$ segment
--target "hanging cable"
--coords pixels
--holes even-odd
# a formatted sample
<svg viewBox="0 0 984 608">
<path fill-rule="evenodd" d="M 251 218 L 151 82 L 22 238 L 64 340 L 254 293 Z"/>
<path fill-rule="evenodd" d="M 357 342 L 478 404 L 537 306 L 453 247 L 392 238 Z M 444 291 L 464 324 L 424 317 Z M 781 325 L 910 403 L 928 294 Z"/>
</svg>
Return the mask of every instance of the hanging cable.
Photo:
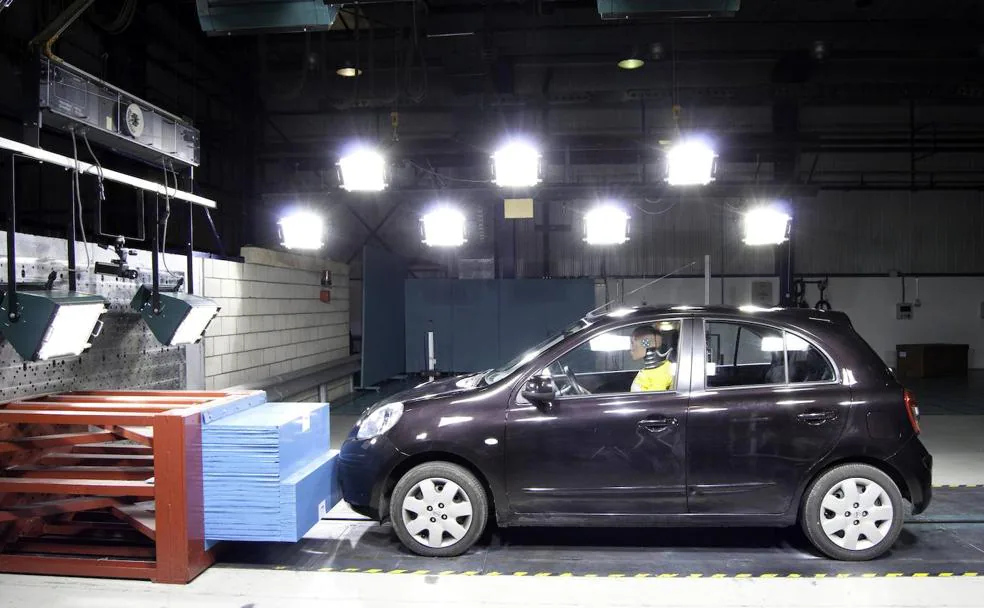
<svg viewBox="0 0 984 608">
<path fill-rule="evenodd" d="M 634 205 L 635 208 L 647 215 L 658 216 L 666 213 L 671 210 L 676 206 L 680 199 L 676 197 L 666 208 L 659 211 L 652 211 L 648 210 L 637 204 Z"/>
<path fill-rule="evenodd" d="M 474 183 L 489 184 L 490 180 L 478 180 L 462 178 L 458 178 L 438 173 L 438 172 L 423 166 L 413 161 L 406 161 L 412 166 L 426 173 L 433 175 L 441 180 L 445 180 L 469 183 Z"/>
<path fill-rule="evenodd" d="M 72 177 L 72 205 L 73 209 L 72 213 L 78 213 L 78 220 L 87 261 L 86 272 L 91 271 L 92 262 L 84 226 L 83 208 L 79 178 L 80 171 L 78 154 L 77 141 L 74 128 L 70 130 L 73 152 L 74 169 Z M 71 271 L 77 273 L 78 268 L 72 268 Z"/>
<path fill-rule="evenodd" d="M 166 246 L 168 227 L 168 223 L 171 211 L 170 208 L 170 196 L 167 191 L 169 182 L 167 162 L 162 159 L 162 165 L 164 173 L 165 209 L 163 220 L 163 234 L 161 240 L 160 255 L 166 272 L 173 277 L 178 278 L 181 276 L 171 271 L 168 267 L 166 259 Z M 174 189 L 176 193 L 178 189 L 178 177 L 172 166 L 171 171 L 174 177 Z M 160 226 L 155 226 L 155 230 L 159 230 Z"/>
</svg>

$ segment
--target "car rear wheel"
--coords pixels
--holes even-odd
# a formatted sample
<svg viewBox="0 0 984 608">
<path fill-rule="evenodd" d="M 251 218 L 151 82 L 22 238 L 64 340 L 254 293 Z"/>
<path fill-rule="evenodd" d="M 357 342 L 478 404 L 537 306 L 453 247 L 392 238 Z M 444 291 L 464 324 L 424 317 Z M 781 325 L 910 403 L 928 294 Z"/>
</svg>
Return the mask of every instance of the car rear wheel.
<svg viewBox="0 0 984 608">
<path fill-rule="evenodd" d="M 801 515 L 801 525 L 807 537 L 817 549 L 829 557 L 840 560 L 861 561 L 876 558 L 891 548 L 900 534 L 904 516 L 904 504 L 900 490 L 892 479 L 879 469 L 866 464 L 848 464 L 835 467 L 815 480 L 807 490 L 806 499 Z"/>
<path fill-rule="evenodd" d="M 446 462 L 429 462 L 417 466 L 406 473 L 396 484 L 390 503 L 390 518 L 397 536 L 408 549 L 420 555 L 434 557 L 458 556 L 468 550 L 482 534 L 488 517 L 488 500 L 483 487 L 473 474 L 461 466 Z"/>
</svg>

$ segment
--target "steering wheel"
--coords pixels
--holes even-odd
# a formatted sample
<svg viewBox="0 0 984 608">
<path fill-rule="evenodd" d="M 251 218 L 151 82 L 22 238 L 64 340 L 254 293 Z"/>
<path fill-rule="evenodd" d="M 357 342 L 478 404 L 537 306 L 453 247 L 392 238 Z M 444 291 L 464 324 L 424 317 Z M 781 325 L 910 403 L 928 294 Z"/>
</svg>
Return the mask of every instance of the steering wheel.
<svg viewBox="0 0 984 608">
<path fill-rule="evenodd" d="M 577 381 L 575 374 L 570 368 L 569 366 L 563 366 L 563 372 L 567 379 L 570 388 L 573 390 L 574 394 L 583 395 L 588 393 Z"/>
</svg>

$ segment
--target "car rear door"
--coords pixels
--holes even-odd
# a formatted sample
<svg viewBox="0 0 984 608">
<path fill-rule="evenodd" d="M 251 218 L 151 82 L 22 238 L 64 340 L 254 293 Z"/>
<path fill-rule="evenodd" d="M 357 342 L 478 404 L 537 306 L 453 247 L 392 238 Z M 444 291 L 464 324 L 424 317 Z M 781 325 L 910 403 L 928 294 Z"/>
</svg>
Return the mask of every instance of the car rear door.
<svg viewBox="0 0 984 608">
<path fill-rule="evenodd" d="M 707 365 L 694 365 L 693 390 L 688 410 L 688 511 L 700 514 L 777 514 L 786 512 L 804 477 L 834 446 L 844 429 L 851 400 L 850 388 L 839 382 L 836 369 L 825 353 L 813 342 L 779 328 L 745 321 L 724 319 L 706 319 L 695 326 L 694 341 L 703 341 L 709 355 Z M 776 361 L 766 369 L 761 369 L 755 374 L 728 374 L 722 379 L 716 378 L 716 342 L 739 336 L 753 337 L 749 344 L 721 344 L 721 349 L 744 350 L 746 359 L 755 360 L 755 349 L 762 350 L 761 359 Z M 736 357 L 735 366 L 741 367 L 740 357 Z"/>
</svg>

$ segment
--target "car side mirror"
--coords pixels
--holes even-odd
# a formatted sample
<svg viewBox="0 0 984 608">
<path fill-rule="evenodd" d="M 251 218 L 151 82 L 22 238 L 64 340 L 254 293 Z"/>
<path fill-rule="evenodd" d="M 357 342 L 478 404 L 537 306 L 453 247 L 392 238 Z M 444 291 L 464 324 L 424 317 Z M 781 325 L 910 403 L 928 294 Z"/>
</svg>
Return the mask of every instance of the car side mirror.
<svg viewBox="0 0 984 608">
<path fill-rule="evenodd" d="M 550 404 L 556 397 L 556 393 L 555 386 L 551 377 L 538 375 L 529 379 L 521 392 L 522 397 L 534 405 L 540 406 Z"/>
</svg>

